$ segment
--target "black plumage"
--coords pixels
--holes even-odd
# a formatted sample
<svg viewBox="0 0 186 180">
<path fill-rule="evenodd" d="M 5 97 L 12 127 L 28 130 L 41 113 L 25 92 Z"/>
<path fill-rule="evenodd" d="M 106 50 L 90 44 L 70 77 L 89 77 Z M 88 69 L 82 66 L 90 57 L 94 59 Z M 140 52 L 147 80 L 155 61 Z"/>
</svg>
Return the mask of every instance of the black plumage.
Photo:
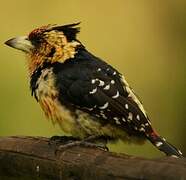
<svg viewBox="0 0 186 180">
<path fill-rule="evenodd" d="M 98 122 L 100 119 L 105 125 L 110 123 L 116 126 L 122 127 L 130 134 L 135 135 L 133 134 L 144 136 L 144 132 L 139 131 L 141 123 L 142 124 L 148 123 L 147 119 L 141 111 L 136 103 L 132 99 L 128 98 L 129 94 L 124 87 L 122 82 L 120 73 L 115 69 L 103 61 L 98 58 L 94 56 L 85 49 L 81 47 L 76 55 L 74 59 L 67 60 L 63 63 L 59 63 L 57 62 L 52 64 L 46 63 L 32 75 L 31 82 L 32 93 L 36 90 L 37 75 L 39 77 L 42 69 L 48 68 L 52 67 L 56 78 L 56 86 L 59 92 L 59 99 L 62 104 L 69 104 L 74 107 L 86 112 L 97 118 Z M 107 102 L 109 103 L 108 107 L 104 109 L 99 109 Z M 134 117 L 128 122 L 128 118 L 130 111 Z M 119 91 L 119 96 L 116 98 L 111 98 Z M 91 91 L 97 87 L 97 92 L 90 94 Z M 105 83 L 103 86 L 99 86 L 99 80 Z M 141 118 L 140 122 L 136 117 L 139 114 Z M 111 87 L 107 90 L 103 90 L 108 85 Z M 145 127 L 151 131 L 152 131 L 151 126 Z M 129 106 L 127 110 L 125 107 L 126 103 Z M 114 80 L 114 84 L 110 84 L 112 80 Z M 116 118 L 118 118 L 118 123 L 116 123 Z M 92 83 L 92 80 L 95 80 L 95 83 Z M 134 129 L 135 126 L 138 129 Z M 123 122 L 122 117 L 124 120 Z"/>
</svg>

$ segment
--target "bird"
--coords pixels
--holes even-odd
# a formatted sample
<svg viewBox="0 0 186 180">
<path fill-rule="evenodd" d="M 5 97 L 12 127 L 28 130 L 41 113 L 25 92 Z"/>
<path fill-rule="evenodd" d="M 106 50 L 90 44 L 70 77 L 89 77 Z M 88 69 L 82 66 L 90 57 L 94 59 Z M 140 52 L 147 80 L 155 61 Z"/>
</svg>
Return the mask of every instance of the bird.
<svg viewBox="0 0 186 180">
<path fill-rule="evenodd" d="M 168 156 L 177 157 L 183 157 L 181 151 L 161 137 L 152 126 L 151 122 L 141 102 L 122 74 L 110 64 L 89 52 L 85 46 L 78 40 L 77 35 L 80 31 L 79 23 L 75 23 L 62 25 L 51 24 L 34 29 L 28 35 L 12 38 L 4 43 L 13 48 L 23 51 L 26 55 L 31 93 L 40 105 L 46 115 L 54 124 L 57 123 L 65 133 L 69 134 L 69 141 L 65 146 L 82 145 L 93 145 L 104 140 L 106 144 L 109 142 L 116 142 L 119 140 L 130 143 L 141 144 L 148 140 L 158 149 L 163 152 Z"/>
</svg>

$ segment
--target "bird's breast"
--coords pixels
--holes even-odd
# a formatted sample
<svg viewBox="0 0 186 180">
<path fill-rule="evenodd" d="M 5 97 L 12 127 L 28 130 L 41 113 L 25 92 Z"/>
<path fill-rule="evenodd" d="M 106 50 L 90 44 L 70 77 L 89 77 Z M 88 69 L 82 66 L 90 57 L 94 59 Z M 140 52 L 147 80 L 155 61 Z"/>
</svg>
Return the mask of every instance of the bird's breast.
<svg viewBox="0 0 186 180">
<path fill-rule="evenodd" d="M 67 133 L 71 133 L 75 128 L 76 124 L 74 120 L 74 114 L 62 104 L 59 100 L 59 93 L 56 87 L 55 82 L 55 75 L 52 68 L 46 68 L 48 69 L 44 69 L 39 73 L 38 74 L 38 78 L 35 78 L 35 82 L 32 83 L 32 90 L 34 95 L 48 118 L 52 120 L 53 124 L 54 124 L 58 123 L 62 129 L 64 131 Z"/>
</svg>

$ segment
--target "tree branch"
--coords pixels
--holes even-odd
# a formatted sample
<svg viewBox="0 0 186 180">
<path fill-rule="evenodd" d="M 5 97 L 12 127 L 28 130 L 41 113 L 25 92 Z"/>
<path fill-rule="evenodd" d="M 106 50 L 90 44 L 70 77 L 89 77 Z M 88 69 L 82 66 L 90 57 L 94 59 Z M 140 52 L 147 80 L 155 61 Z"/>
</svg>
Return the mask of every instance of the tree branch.
<svg viewBox="0 0 186 180">
<path fill-rule="evenodd" d="M 0 179 L 11 177 L 21 179 L 29 179 L 58 180 L 62 179 L 73 180 L 98 180 L 131 179 L 172 179 L 181 180 L 186 179 L 186 158 L 179 159 L 166 157 L 162 159 L 145 159 L 126 155 L 107 152 L 95 148 L 75 147 L 59 151 L 56 155 L 54 146 L 48 145 L 49 140 L 47 138 L 39 137 L 0 137 Z"/>
</svg>

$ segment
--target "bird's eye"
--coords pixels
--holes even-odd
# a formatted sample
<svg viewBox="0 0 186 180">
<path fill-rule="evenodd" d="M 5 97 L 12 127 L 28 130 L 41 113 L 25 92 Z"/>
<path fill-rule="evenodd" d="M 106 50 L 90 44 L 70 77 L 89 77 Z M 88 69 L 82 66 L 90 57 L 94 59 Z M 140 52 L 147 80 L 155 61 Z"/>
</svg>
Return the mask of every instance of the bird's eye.
<svg viewBox="0 0 186 180">
<path fill-rule="evenodd" d="M 41 44 L 42 40 L 41 38 L 34 38 L 33 40 L 32 38 L 32 43 L 36 46 L 40 44 Z"/>
<path fill-rule="evenodd" d="M 28 40 L 30 40 L 34 46 L 39 46 L 44 40 L 42 36 L 41 35 L 41 34 L 32 33 L 28 36 Z"/>
</svg>

